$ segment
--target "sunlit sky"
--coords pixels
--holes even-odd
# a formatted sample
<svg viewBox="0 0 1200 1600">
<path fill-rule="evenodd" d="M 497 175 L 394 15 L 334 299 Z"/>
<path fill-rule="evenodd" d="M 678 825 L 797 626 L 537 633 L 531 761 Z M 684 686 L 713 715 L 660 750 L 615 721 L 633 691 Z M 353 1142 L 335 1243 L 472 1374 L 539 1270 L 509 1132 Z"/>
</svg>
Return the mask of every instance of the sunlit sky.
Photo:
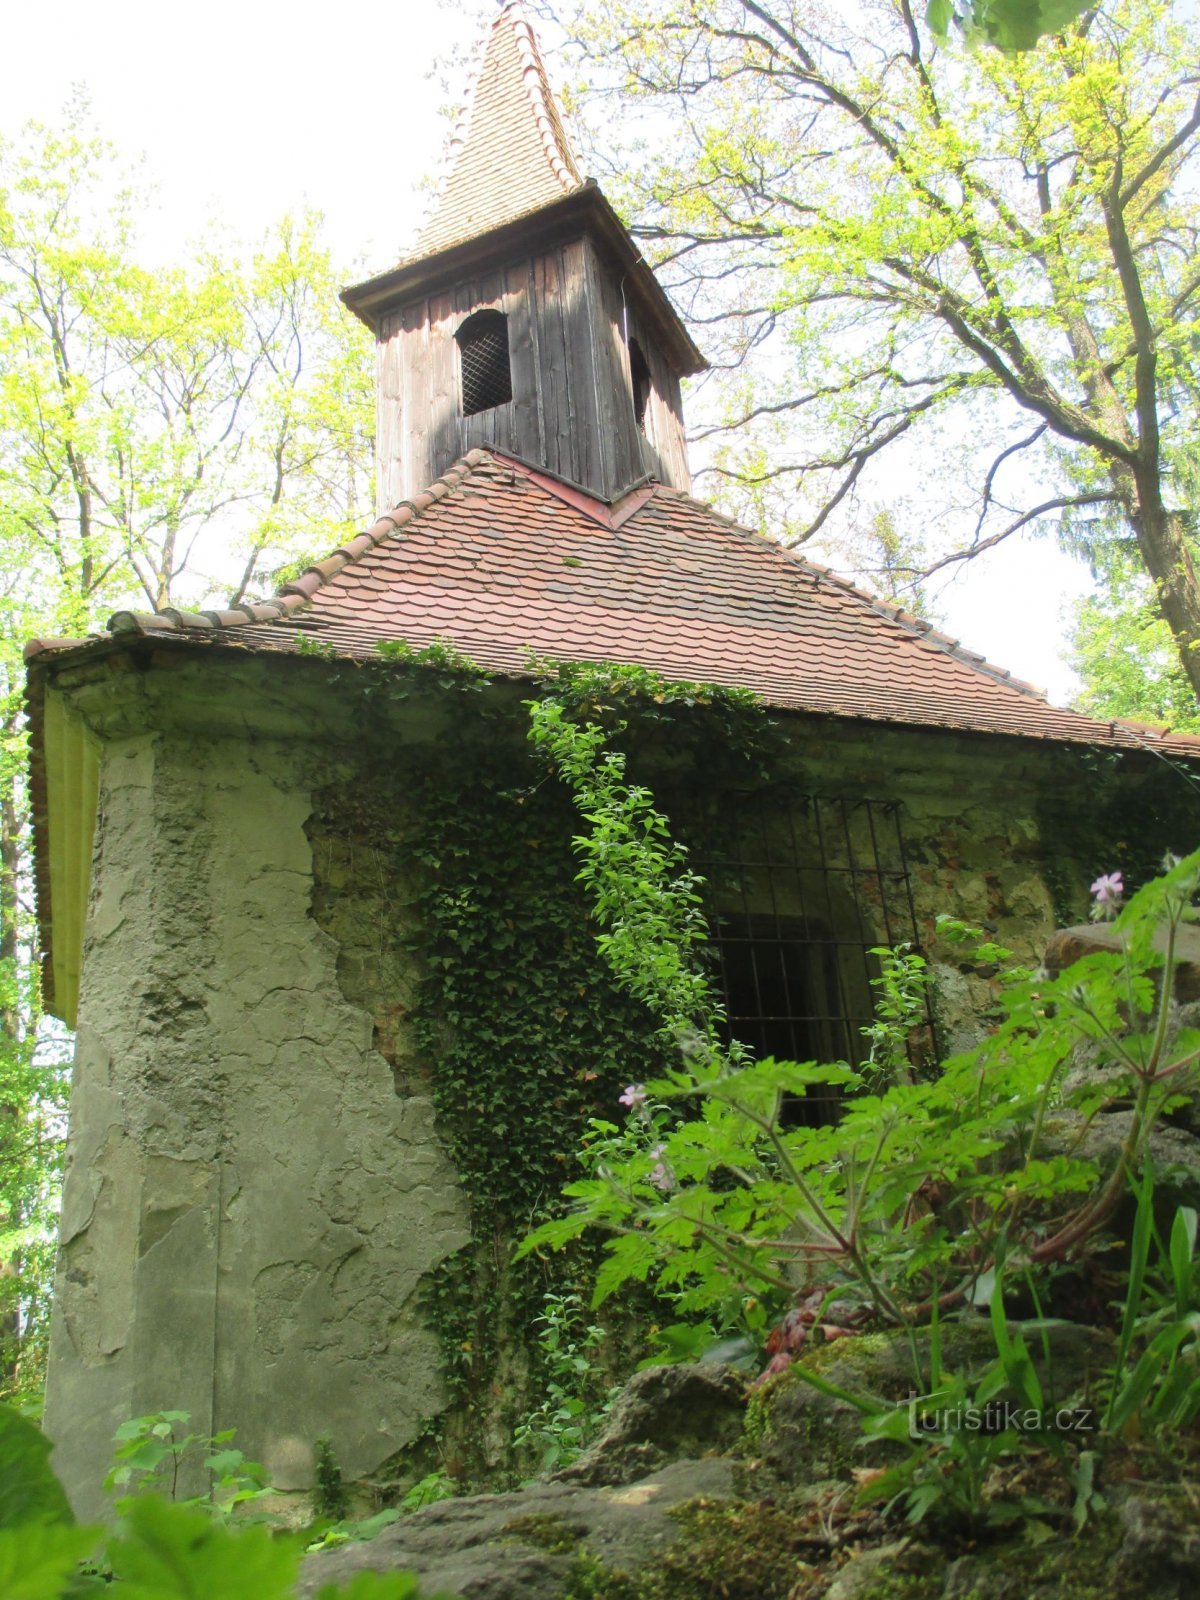
<svg viewBox="0 0 1200 1600">
<path fill-rule="evenodd" d="M 216 0 L 184 12 L 145 0 L 47 0 L 42 6 L 11 6 L 5 16 L 0 71 L 0 131 L 11 136 L 29 117 L 54 124 L 75 84 L 86 86 L 100 130 L 129 157 L 143 156 L 145 177 L 156 188 L 156 205 L 142 239 L 147 255 L 165 260 L 180 254 L 212 215 L 241 237 L 254 237 L 276 216 L 307 203 L 323 213 L 334 256 L 375 270 L 391 263 L 409 238 L 423 203 L 421 189 L 436 167 L 449 128 L 440 108 L 462 88 L 446 57 L 470 51 L 479 33 L 477 20 L 494 12 L 493 0 L 397 0 L 316 7 Z M 1043 541 L 1013 539 L 993 553 L 937 576 L 931 592 L 948 630 L 970 647 L 1064 700 L 1075 683 L 1060 657 L 1063 613 L 1069 599 L 1088 590 L 1087 571 Z"/>
</svg>

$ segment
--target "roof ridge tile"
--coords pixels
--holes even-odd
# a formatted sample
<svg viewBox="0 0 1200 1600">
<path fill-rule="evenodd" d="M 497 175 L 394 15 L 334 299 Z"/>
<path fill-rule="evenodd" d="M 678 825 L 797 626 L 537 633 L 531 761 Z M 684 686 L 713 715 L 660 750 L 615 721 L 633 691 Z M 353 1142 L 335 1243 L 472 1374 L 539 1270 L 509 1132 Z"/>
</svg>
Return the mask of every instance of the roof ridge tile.
<svg viewBox="0 0 1200 1600">
<path fill-rule="evenodd" d="M 315 595 L 346 568 L 417 519 L 424 512 L 451 493 L 489 457 L 489 451 L 476 447 L 462 456 L 424 490 L 380 516 L 364 531 L 284 584 L 271 599 L 221 611 L 190 611 L 170 606 L 158 612 L 119 611 L 110 616 L 105 628 L 111 635 L 222 630 L 282 619 L 308 606 Z"/>
</svg>

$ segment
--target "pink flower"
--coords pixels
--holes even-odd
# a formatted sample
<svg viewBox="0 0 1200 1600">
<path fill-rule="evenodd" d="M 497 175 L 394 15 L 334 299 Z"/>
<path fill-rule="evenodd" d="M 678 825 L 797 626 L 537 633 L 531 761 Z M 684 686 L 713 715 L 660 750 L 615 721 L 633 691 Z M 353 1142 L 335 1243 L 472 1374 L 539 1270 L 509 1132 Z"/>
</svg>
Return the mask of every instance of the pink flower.
<svg viewBox="0 0 1200 1600">
<path fill-rule="evenodd" d="M 1090 891 L 1099 906 L 1107 906 L 1115 904 L 1124 894 L 1123 874 L 1119 871 L 1114 873 L 1101 876 L 1091 884 Z"/>
<path fill-rule="evenodd" d="M 1124 892 L 1123 876 L 1119 871 L 1109 874 L 1103 874 L 1092 883 L 1090 891 L 1094 899 L 1091 915 L 1093 921 L 1110 920 L 1115 917 L 1120 909 Z"/>
<path fill-rule="evenodd" d="M 618 1103 L 631 1109 L 635 1109 L 647 1101 L 648 1097 L 643 1085 L 630 1085 L 625 1088 L 624 1092 L 618 1099 Z"/>
<path fill-rule="evenodd" d="M 647 1175 L 647 1181 L 664 1192 L 668 1192 L 675 1187 L 675 1176 L 670 1166 L 661 1159 L 665 1152 L 666 1146 L 661 1143 L 652 1147 L 649 1153 L 655 1159 L 656 1164 Z"/>
</svg>

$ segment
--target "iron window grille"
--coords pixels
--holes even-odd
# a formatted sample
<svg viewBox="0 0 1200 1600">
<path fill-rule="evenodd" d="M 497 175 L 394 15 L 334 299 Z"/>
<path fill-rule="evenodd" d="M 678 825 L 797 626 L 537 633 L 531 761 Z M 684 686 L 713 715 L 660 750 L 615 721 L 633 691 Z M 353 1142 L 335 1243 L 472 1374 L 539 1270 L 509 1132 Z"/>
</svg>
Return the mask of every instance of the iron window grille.
<svg viewBox="0 0 1200 1600">
<path fill-rule="evenodd" d="M 470 416 L 508 402 L 512 399 L 511 372 L 506 315 L 502 312 L 486 309 L 474 313 L 464 321 L 455 334 L 459 350 L 463 416 Z"/>
<path fill-rule="evenodd" d="M 879 962 L 872 949 L 906 943 L 919 950 L 915 913 L 898 804 L 864 800 L 727 791 L 685 804 L 678 813 L 680 838 L 689 845 L 691 866 L 705 879 L 705 907 L 712 933 L 715 968 L 726 1007 L 728 1033 L 761 1058 L 848 1062 L 861 1067 L 870 1053 L 863 1029 L 873 1021 Z M 837 1090 L 821 1089 L 784 1107 L 787 1122 L 829 1122 L 839 1115 Z M 918 1067 L 934 1049 L 933 1018 L 926 1000 L 921 1027 L 910 1037 L 910 1056 Z"/>
</svg>

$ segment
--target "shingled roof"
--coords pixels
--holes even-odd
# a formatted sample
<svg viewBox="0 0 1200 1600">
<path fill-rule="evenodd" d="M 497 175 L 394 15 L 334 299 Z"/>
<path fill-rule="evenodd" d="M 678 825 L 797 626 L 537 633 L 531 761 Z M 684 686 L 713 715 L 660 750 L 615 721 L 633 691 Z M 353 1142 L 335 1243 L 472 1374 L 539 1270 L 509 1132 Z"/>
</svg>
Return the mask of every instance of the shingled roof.
<svg viewBox="0 0 1200 1600">
<path fill-rule="evenodd" d="M 490 30 L 470 109 L 450 143 L 446 172 L 413 254 L 415 259 L 439 252 L 486 231 L 491 231 L 563 198 L 584 184 L 551 91 L 537 41 L 519 3 L 514 0 L 504 6 Z"/>
<path fill-rule="evenodd" d="M 416 649 L 443 638 L 489 671 L 519 676 L 528 671 L 529 653 L 567 659 L 638 663 L 673 680 L 696 680 L 749 688 L 775 707 L 854 719 L 1200 755 L 1200 740 L 1139 724 L 1099 721 L 1049 705 L 1043 695 L 936 630 L 679 492 L 646 480 L 610 506 L 500 451 L 474 450 L 429 487 L 260 605 L 214 612 L 118 613 L 108 625 L 116 637 L 176 635 L 288 654 L 315 640 L 342 656 L 372 659 L 381 641 L 401 639 Z M 35 641 L 29 654 L 66 647 L 68 641 Z"/>
</svg>

